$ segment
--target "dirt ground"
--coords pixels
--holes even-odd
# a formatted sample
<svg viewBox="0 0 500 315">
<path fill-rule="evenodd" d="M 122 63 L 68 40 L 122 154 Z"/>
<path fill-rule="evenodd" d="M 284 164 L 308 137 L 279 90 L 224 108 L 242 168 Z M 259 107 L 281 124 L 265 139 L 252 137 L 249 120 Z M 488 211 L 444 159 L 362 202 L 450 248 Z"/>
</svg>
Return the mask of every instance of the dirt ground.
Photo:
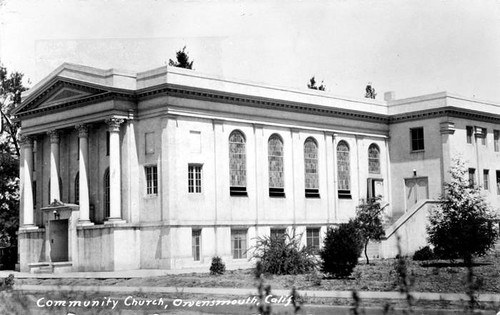
<svg viewBox="0 0 500 315">
<path fill-rule="evenodd" d="M 265 283 L 271 285 L 271 289 L 289 289 L 294 286 L 300 290 L 345 290 L 378 291 L 391 291 L 398 290 L 397 281 L 398 277 L 395 268 L 396 260 L 391 259 L 385 260 L 376 260 L 367 265 L 364 261 L 360 262 L 349 279 L 329 279 L 320 273 L 292 276 L 279 276 L 265 275 Z M 39 284 L 82 285 L 98 286 L 103 285 L 171 287 L 221 287 L 244 288 L 255 288 L 257 284 L 252 268 L 243 270 L 227 271 L 224 275 L 213 276 L 207 273 L 199 273 L 128 279 L 16 279 L 16 284 Z M 438 261 L 418 262 L 407 259 L 407 266 L 408 273 L 412 282 L 412 291 L 429 292 L 465 292 L 466 284 L 467 269 L 457 262 L 453 264 L 448 261 Z M 476 293 L 500 293 L 500 252 L 497 251 L 487 256 L 476 259 L 474 270 L 476 285 Z"/>
</svg>

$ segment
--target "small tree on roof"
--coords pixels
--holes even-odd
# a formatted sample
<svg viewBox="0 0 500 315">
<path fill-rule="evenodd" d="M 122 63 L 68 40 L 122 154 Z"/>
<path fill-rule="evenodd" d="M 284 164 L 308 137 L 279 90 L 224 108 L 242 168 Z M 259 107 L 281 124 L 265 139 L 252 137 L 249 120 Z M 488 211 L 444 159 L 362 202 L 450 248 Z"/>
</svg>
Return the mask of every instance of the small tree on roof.
<svg viewBox="0 0 500 315">
<path fill-rule="evenodd" d="M 371 83 L 368 83 L 365 89 L 365 98 L 375 99 L 377 95 L 374 88 L 372 87 Z"/>
<path fill-rule="evenodd" d="M 188 52 L 185 51 L 186 47 L 184 45 L 183 49 L 176 52 L 176 62 L 171 59 L 169 59 L 169 65 L 172 66 L 188 69 L 192 69 L 192 68 L 194 61 L 189 61 L 189 59 Z"/>
<path fill-rule="evenodd" d="M 326 87 L 327 86 L 323 85 L 323 81 L 322 81 L 320 86 L 316 86 L 316 81 L 314 75 L 310 80 L 308 84 L 307 85 L 309 89 L 319 90 L 321 91 L 325 91 Z"/>
</svg>

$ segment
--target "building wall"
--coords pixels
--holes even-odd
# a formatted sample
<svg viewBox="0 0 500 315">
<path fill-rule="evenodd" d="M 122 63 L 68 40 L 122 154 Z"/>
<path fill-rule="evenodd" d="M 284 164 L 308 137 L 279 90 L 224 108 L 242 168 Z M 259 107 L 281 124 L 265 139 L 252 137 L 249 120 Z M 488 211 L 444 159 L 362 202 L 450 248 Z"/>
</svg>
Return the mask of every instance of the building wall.
<svg viewBox="0 0 500 315">
<path fill-rule="evenodd" d="M 390 149 L 392 204 L 392 211 L 394 216 L 398 217 L 405 213 L 408 209 L 407 205 L 405 185 L 405 179 L 410 179 L 416 177 L 428 177 L 428 195 L 430 199 L 435 199 L 439 197 L 442 191 L 442 174 L 441 170 L 442 152 L 442 137 L 440 131 L 440 124 L 443 118 L 432 118 L 430 119 L 423 119 L 391 124 L 389 145 Z M 423 127 L 424 131 L 424 151 L 412 152 L 411 147 L 410 128 Z M 417 173 L 414 177 L 414 169 Z"/>
</svg>

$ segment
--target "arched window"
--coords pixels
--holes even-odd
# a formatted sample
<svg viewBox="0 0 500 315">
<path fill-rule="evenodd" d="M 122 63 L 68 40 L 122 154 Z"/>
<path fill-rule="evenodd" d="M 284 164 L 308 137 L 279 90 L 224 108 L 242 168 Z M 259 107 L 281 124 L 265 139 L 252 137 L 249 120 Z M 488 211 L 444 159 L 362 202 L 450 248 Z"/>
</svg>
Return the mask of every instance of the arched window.
<svg viewBox="0 0 500 315">
<path fill-rule="evenodd" d="M 78 171 L 75 177 L 74 188 L 75 198 L 74 196 L 75 202 L 75 204 L 79 204 L 79 173 Z"/>
<path fill-rule="evenodd" d="M 110 179 L 109 168 L 105 169 L 103 185 L 104 191 L 103 189 L 104 195 L 104 214 L 105 218 L 111 217 L 110 216 Z"/>
<path fill-rule="evenodd" d="M 237 130 L 235 130 L 230 134 L 229 139 L 229 158 L 230 180 L 230 196 L 246 196 L 247 194 L 246 188 L 247 184 L 246 169 L 246 142 L 245 137 L 243 133 Z"/>
<path fill-rule="evenodd" d="M 337 146 L 337 152 L 338 186 L 338 198 L 351 198 L 350 187 L 351 187 L 350 178 L 350 155 L 349 148 L 348 144 L 344 141 L 340 141 Z"/>
<path fill-rule="evenodd" d="M 313 138 L 307 138 L 304 144 L 304 164 L 305 178 L 305 196 L 309 198 L 319 197 L 319 190 L 318 167 L 318 146 L 316 142 Z"/>
<path fill-rule="evenodd" d="M 280 136 L 276 134 L 272 134 L 268 141 L 268 151 L 269 173 L 269 195 L 273 197 L 285 197 L 284 188 L 284 174 L 283 151 L 283 142 Z"/>
<path fill-rule="evenodd" d="M 371 144 L 368 149 L 369 173 L 372 174 L 380 174 L 380 151 L 379 147 L 375 144 Z"/>
</svg>

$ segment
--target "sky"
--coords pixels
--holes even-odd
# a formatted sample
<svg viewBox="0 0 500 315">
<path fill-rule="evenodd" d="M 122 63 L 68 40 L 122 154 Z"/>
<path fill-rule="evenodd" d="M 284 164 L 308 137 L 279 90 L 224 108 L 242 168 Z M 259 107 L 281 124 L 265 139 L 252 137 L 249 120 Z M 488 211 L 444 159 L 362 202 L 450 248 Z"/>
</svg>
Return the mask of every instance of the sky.
<svg viewBox="0 0 500 315">
<path fill-rule="evenodd" d="M 376 0 L 243 1 L 227 0 L 214 1 L 105 0 L 0 0 L 0 60 L 8 69 L 23 72 L 33 85 L 65 61 L 107 69 L 114 68 L 136 71 L 144 71 L 165 65 L 185 45 L 196 71 L 225 78 L 307 90 L 307 83 L 312 76 L 326 85 L 326 92 L 340 96 L 363 97 L 366 84 L 370 81 L 378 94 L 377 99 L 383 99 L 383 92 L 394 91 L 397 98 L 401 98 L 446 91 L 467 97 L 500 102 L 500 0 L 471 1 L 467 0 Z"/>
</svg>

